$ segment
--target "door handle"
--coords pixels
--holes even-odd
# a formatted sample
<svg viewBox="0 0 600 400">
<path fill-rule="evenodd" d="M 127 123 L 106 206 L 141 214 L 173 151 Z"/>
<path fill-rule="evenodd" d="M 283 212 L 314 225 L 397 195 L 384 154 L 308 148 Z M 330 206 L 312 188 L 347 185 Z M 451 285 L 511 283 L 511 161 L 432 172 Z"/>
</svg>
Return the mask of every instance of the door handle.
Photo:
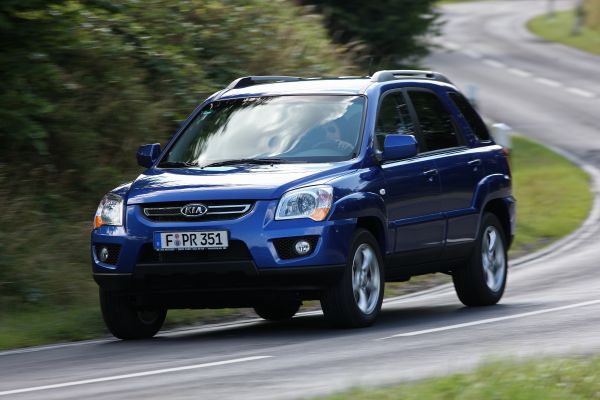
<svg viewBox="0 0 600 400">
<path fill-rule="evenodd" d="M 438 170 L 436 169 L 430 169 L 432 170 L 427 170 L 423 172 L 423 176 L 425 176 L 429 182 L 433 182 L 434 181 L 434 177 L 438 175 Z"/>
<path fill-rule="evenodd" d="M 478 172 L 479 168 L 482 164 L 482 160 L 480 159 L 474 159 L 468 162 L 468 166 L 472 167 L 473 172 Z"/>
</svg>

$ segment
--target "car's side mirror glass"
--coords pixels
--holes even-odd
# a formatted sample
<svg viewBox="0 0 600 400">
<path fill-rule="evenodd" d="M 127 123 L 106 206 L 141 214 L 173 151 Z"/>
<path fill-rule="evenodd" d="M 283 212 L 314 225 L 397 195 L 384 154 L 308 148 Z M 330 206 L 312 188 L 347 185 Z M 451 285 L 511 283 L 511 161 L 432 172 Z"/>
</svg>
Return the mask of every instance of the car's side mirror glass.
<svg viewBox="0 0 600 400">
<path fill-rule="evenodd" d="M 151 167 L 156 160 L 157 160 L 161 150 L 159 142 L 152 144 L 145 144 L 140 146 L 137 152 L 137 161 L 140 166 L 147 168 Z"/>
<path fill-rule="evenodd" d="M 408 158 L 415 156 L 418 152 L 417 141 L 413 135 L 408 135 L 390 134 L 385 137 L 384 141 L 382 157 L 382 161 L 397 160 Z"/>
</svg>

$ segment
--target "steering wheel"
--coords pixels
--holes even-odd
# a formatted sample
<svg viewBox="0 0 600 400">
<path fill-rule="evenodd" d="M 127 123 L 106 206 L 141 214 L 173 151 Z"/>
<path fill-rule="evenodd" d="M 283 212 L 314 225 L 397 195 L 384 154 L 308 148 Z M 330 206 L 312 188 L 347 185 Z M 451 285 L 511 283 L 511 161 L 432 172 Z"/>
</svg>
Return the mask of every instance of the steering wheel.
<svg viewBox="0 0 600 400">
<path fill-rule="evenodd" d="M 324 140 L 314 144 L 311 148 L 327 148 L 335 150 L 342 151 L 341 150 L 337 141 L 329 140 Z"/>
<path fill-rule="evenodd" d="M 354 148 L 351 144 L 342 140 L 327 140 L 321 141 L 316 143 L 312 148 L 324 148 L 334 150 L 341 155 L 351 152 Z"/>
</svg>

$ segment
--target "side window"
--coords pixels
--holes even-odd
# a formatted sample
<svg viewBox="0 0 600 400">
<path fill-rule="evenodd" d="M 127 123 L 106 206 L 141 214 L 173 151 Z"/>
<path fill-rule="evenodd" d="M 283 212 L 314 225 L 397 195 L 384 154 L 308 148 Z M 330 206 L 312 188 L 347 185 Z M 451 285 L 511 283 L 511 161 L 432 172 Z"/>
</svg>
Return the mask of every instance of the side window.
<svg viewBox="0 0 600 400">
<path fill-rule="evenodd" d="M 385 96 L 381 104 L 377 118 L 375 132 L 378 148 L 382 150 L 385 137 L 389 134 L 414 134 L 414 126 L 409 114 L 409 111 L 406 102 L 402 93 L 398 92 Z"/>
<path fill-rule="evenodd" d="M 451 116 L 444 106 L 440 99 L 433 92 L 413 90 L 415 91 L 409 91 L 409 96 L 416 112 L 419 122 L 427 151 L 431 151 L 458 146 L 458 139 L 457 134 L 452 123 Z"/>
<path fill-rule="evenodd" d="M 490 141 L 490 135 L 488 130 L 485 124 L 479 115 L 474 109 L 471 105 L 469 101 L 462 95 L 458 93 L 453 92 L 448 94 L 449 96 L 455 104 L 460 111 L 470 127 L 472 131 L 475 135 L 480 141 Z"/>
</svg>

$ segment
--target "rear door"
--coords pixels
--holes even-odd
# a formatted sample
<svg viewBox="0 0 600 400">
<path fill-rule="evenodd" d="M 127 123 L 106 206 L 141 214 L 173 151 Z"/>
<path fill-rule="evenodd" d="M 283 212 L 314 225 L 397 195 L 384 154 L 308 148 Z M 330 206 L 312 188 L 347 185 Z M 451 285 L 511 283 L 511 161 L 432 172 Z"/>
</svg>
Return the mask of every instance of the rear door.
<svg viewBox="0 0 600 400">
<path fill-rule="evenodd" d="M 432 157 L 418 155 L 412 158 L 398 161 L 389 161 L 382 164 L 386 192 L 384 196 L 388 217 L 390 231 L 395 232 L 394 260 L 397 267 L 407 264 L 417 264 L 439 259 L 444 238 L 445 221 L 441 209 L 440 199 L 441 189 L 435 162 Z M 386 135 L 412 134 L 419 138 L 404 95 L 401 91 L 391 91 L 386 94 L 380 102 L 375 130 L 376 146 L 381 151 Z"/>
<path fill-rule="evenodd" d="M 447 220 L 444 251 L 442 256 L 446 259 L 458 258 L 468 255 L 475 238 L 478 220 L 478 214 L 473 204 L 474 195 L 478 184 L 484 175 L 483 164 L 481 156 L 476 150 L 469 147 L 457 121 L 453 117 L 448 107 L 447 98 L 442 98 L 435 92 L 423 89 L 410 89 L 408 94 L 417 116 L 420 132 L 424 139 L 427 153 L 434 157 L 439 174 L 441 186 L 441 208 Z"/>
</svg>

